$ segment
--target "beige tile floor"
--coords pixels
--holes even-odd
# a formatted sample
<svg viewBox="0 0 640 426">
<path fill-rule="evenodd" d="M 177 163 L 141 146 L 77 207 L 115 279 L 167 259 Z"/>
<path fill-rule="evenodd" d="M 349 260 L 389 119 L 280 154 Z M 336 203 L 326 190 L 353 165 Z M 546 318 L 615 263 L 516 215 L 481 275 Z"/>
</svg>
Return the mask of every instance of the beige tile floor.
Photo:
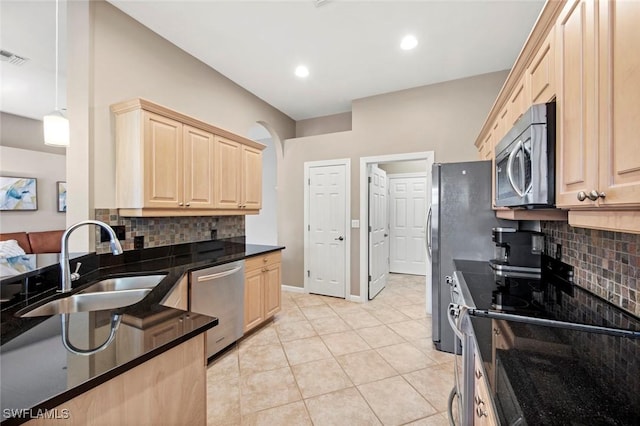
<svg viewBox="0 0 640 426">
<path fill-rule="evenodd" d="M 387 287 L 372 301 L 364 304 L 323 296 L 287 292 L 282 292 L 282 310 L 273 321 L 245 338 L 210 364 L 207 375 L 208 411 L 208 425 L 404 425 L 448 425 L 446 410 L 447 397 L 453 385 L 453 356 L 433 349 L 431 339 L 431 318 L 425 312 L 425 292 L 424 277 L 391 273 Z"/>
</svg>

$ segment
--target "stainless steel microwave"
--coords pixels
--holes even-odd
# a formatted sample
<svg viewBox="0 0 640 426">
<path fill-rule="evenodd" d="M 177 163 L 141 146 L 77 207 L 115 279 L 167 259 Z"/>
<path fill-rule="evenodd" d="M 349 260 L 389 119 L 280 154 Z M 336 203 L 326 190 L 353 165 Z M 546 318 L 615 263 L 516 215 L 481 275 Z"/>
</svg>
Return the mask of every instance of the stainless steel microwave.
<svg viewBox="0 0 640 426">
<path fill-rule="evenodd" d="M 555 102 L 532 105 L 495 148 L 495 189 L 496 205 L 502 207 L 548 208 L 555 206 Z"/>
</svg>

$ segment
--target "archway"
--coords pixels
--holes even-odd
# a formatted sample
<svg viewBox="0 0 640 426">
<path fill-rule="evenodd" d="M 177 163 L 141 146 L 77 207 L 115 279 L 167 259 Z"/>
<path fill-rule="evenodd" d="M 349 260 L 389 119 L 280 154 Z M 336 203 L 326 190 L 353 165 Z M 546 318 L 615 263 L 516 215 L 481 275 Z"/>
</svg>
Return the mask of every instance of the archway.
<svg viewBox="0 0 640 426">
<path fill-rule="evenodd" d="M 262 122 L 258 122 L 249 129 L 248 134 L 249 138 L 266 145 L 262 159 L 262 209 L 258 215 L 247 215 L 245 218 L 245 230 L 246 242 L 254 244 L 277 245 L 278 241 L 277 198 L 277 167 L 278 159 L 282 154 L 282 146 L 277 134 L 268 128 L 268 124 Z"/>
</svg>

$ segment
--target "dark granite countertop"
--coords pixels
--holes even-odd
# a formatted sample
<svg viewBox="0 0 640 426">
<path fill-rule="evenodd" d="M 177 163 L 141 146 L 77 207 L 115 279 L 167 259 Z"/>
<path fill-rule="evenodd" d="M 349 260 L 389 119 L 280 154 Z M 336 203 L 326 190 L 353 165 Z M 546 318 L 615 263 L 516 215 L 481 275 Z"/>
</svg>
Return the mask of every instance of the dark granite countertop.
<svg viewBox="0 0 640 426">
<path fill-rule="evenodd" d="M 60 284 L 57 254 L 23 274 L 3 278 L 0 282 L 2 289 L 0 362 L 2 418 L 4 424 L 19 424 L 29 419 L 12 417 L 8 409 L 50 409 L 156 356 L 217 325 L 218 319 L 169 307 L 163 304 L 184 275 L 192 271 L 283 249 L 285 247 L 245 244 L 234 239 L 227 239 L 139 250 L 127 251 L 122 255 L 96 254 L 79 255 L 70 262 L 72 266 L 81 261 L 81 279 L 73 283 L 73 292 L 79 291 L 91 283 L 103 278 L 157 272 L 166 273 L 166 277 L 139 303 L 118 309 L 70 314 L 70 341 L 78 347 L 88 348 L 100 345 L 109 335 L 111 314 L 122 314 L 122 322 L 113 342 L 103 351 L 87 356 L 73 354 L 64 348 L 61 338 L 61 315 L 30 318 L 17 318 L 15 313 L 27 307 L 37 306 L 62 295 L 55 293 Z M 151 345 L 130 345 L 120 338 L 128 327 L 154 327 L 176 321 L 185 324 L 172 340 Z"/>
<path fill-rule="evenodd" d="M 491 390 L 501 424 L 514 424 L 521 415 L 528 424 L 545 425 L 584 424 L 603 425 L 640 425 L 640 340 L 556 328 L 511 321 L 495 320 L 471 317 L 479 352 L 484 365 L 491 377 Z M 609 327 L 640 330 L 639 319 L 576 285 L 571 294 L 560 292 L 549 280 L 520 280 L 512 283 L 508 291 L 530 302 L 529 306 L 511 311 L 500 310 L 499 312 Z M 461 272 L 474 304 L 479 309 L 497 310 L 492 303 L 492 292 L 500 290 L 488 262 L 455 260 L 456 269 Z M 507 346 L 503 343 L 496 344 L 493 327 L 498 323 L 509 333 Z"/>
</svg>

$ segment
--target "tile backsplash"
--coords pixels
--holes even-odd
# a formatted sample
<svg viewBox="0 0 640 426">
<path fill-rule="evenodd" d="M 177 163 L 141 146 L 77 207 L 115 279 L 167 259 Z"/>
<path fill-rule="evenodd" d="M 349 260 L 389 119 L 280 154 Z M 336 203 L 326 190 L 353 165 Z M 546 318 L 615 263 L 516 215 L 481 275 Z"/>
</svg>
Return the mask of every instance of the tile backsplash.
<svg viewBox="0 0 640 426">
<path fill-rule="evenodd" d="M 573 266 L 575 283 L 633 314 L 640 317 L 640 306 L 638 282 L 640 278 L 640 234 L 633 234 L 571 227 L 564 222 L 541 221 L 541 230 L 546 236 L 547 248 L 554 250 L 556 244 L 561 244 L 561 260 Z"/>
<path fill-rule="evenodd" d="M 125 226 L 126 239 L 122 243 L 124 250 L 134 250 L 134 237 L 144 236 L 144 248 L 156 247 L 207 240 L 211 240 L 211 231 L 216 230 L 216 239 L 243 236 L 245 232 L 245 216 L 208 216 L 186 217 L 119 217 L 117 209 L 95 209 L 95 219 L 102 221 L 112 226 L 121 225 Z M 109 253 L 109 242 L 100 243 L 100 230 L 96 227 L 96 253 Z"/>
</svg>

